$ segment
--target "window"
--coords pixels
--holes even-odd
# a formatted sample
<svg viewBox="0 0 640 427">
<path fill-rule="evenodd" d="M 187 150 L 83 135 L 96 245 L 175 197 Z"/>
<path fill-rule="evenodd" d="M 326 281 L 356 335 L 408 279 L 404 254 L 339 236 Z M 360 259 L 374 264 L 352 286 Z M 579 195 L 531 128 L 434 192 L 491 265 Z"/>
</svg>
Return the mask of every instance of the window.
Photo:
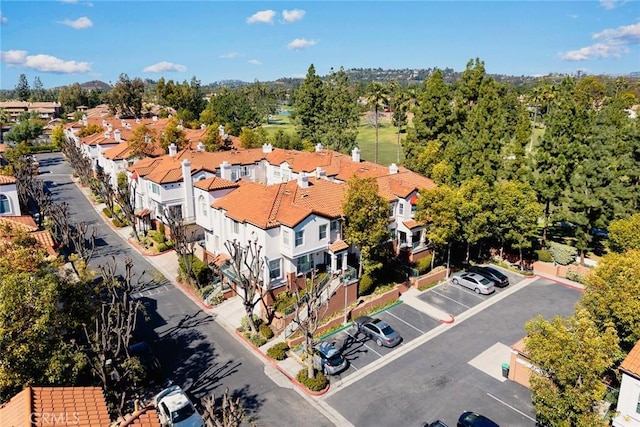
<svg viewBox="0 0 640 427">
<path fill-rule="evenodd" d="M 319 226 L 319 240 L 322 240 L 326 238 L 327 236 L 327 225 L 325 224 Z"/>
<path fill-rule="evenodd" d="M 333 220 L 335 221 L 331 221 L 331 226 L 330 228 L 331 232 L 337 232 L 339 229 L 339 221 L 337 220 Z"/>
<path fill-rule="evenodd" d="M 0 214 L 9 213 L 11 212 L 10 202 L 6 195 L 0 195 Z"/>
<path fill-rule="evenodd" d="M 296 231 L 295 236 L 295 246 L 297 247 L 302 245 L 303 243 L 303 239 L 304 231 L 302 230 L 298 231 Z"/>
<path fill-rule="evenodd" d="M 239 222 L 235 221 L 232 221 L 232 227 L 233 231 L 235 234 L 239 234 Z"/>
<path fill-rule="evenodd" d="M 640 414 L 640 396 L 639 394 L 636 408 L 636 413 Z"/>
<path fill-rule="evenodd" d="M 399 243 L 401 244 L 406 243 L 407 236 L 405 232 L 401 231 L 398 232 Z"/>
<path fill-rule="evenodd" d="M 405 215 L 404 214 L 404 206 L 402 202 L 400 202 L 398 206 L 398 214 L 401 216 Z"/>
<path fill-rule="evenodd" d="M 158 184 L 152 183 L 151 185 L 151 189 L 152 193 L 159 195 L 160 195 L 160 186 Z"/>
<path fill-rule="evenodd" d="M 239 178 L 238 177 L 237 171 L 233 170 L 231 173 L 231 181 L 235 181 Z"/>
<path fill-rule="evenodd" d="M 272 260 L 269 261 L 269 264 L 270 278 L 279 278 L 281 275 L 281 266 L 280 268 L 281 263 L 281 259 L 279 257 L 278 259 Z"/>
<path fill-rule="evenodd" d="M 289 231 L 287 230 L 283 230 L 282 237 L 282 239 L 283 245 L 288 247 L 290 244 L 290 238 Z"/>
<path fill-rule="evenodd" d="M 207 210 L 207 205 L 205 197 L 201 195 L 200 197 L 199 195 L 199 204 L 201 208 L 201 211 L 202 215 L 206 217 L 208 209 Z"/>
<path fill-rule="evenodd" d="M 241 168 L 241 172 L 240 174 L 242 177 L 249 176 L 249 170 L 248 166 L 244 166 Z"/>
<path fill-rule="evenodd" d="M 273 172 L 274 178 L 278 178 L 277 179 L 281 177 L 281 172 L 279 168 L 275 168 Z"/>
</svg>

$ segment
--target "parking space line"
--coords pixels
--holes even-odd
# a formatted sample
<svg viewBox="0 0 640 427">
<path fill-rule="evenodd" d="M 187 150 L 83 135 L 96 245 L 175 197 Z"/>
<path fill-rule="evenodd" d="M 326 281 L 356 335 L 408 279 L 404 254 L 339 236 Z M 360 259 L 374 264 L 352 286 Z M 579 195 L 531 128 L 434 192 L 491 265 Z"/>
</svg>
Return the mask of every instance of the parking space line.
<svg viewBox="0 0 640 427">
<path fill-rule="evenodd" d="M 530 416 L 524 413 L 511 405 L 507 403 L 487 392 L 487 395 L 492 398 L 506 406 L 516 412 L 536 423 L 536 420 Z"/>
<path fill-rule="evenodd" d="M 463 306 L 464 307 L 468 309 L 472 308 L 456 300 L 449 297 L 434 290 L 430 291 L 444 298 L 448 299 L 453 302 Z"/>
<path fill-rule="evenodd" d="M 412 328 L 419 332 L 419 333 L 424 334 L 425 332 L 421 330 L 409 323 L 397 316 L 389 311 L 386 311 L 386 314 L 388 314 L 394 317 L 407 325 Z"/>
<path fill-rule="evenodd" d="M 365 342 L 366 341 L 359 341 L 357 337 L 358 336 L 354 336 L 347 332 L 346 333 L 347 335 L 353 338 L 357 341 L 362 342 L 362 344 L 374 353 L 380 357 L 384 357 L 379 353 L 372 348 L 368 346 Z M 365 339 L 367 340 L 370 338 L 368 337 Z"/>
</svg>

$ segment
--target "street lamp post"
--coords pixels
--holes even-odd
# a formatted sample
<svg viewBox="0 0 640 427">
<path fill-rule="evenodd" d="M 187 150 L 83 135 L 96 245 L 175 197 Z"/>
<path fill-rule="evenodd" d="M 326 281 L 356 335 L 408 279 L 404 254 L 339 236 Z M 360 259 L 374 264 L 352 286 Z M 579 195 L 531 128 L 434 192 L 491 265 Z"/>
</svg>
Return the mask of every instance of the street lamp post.
<svg viewBox="0 0 640 427">
<path fill-rule="evenodd" d="M 344 297 L 345 295 L 344 302 L 345 302 L 344 307 L 344 318 L 343 323 L 345 326 L 348 322 L 348 313 L 347 309 L 348 295 L 348 287 L 349 281 L 348 277 L 343 275 L 342 279 L 344 288 Z"/>
</svg>

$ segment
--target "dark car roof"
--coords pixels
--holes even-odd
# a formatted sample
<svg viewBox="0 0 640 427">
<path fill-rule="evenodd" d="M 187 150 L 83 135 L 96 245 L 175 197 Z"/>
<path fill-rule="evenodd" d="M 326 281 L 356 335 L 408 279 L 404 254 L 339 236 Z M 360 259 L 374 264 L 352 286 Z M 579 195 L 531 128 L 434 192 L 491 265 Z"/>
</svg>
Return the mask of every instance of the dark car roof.
<svg viewBox="0 0 640 427">
<path fill-rule="evenodd" d="M 370 322 L 374 319 L 368 316 L 362 316 L 355 319 L 354 322 L 359 324 L 362 325 Z"/>
<path fill-rule="evenodd" d="M 459 418 L 459 422 L 466 421 L 465 425 L 476 427 L 499 427 L 499 425 L 493 421 L 483 415 L 468 411 L 462 414 Z"/>
<path fill-rule="evenodd" d="M 479 274 L 488 274 L 492 275 L 501 279 L 504 279 L 508 277 L 501 272 L 491 267 L 479 266 L 471 266 L 468 270 Z"/>
</svg>

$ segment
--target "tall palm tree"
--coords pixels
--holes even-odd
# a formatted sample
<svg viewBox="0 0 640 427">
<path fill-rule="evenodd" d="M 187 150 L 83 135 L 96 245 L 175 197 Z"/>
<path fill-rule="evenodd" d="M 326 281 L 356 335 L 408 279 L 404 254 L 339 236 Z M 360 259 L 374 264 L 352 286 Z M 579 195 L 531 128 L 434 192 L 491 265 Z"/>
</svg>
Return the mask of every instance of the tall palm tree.
<svg viewBox="0 0 640 427">
<path fill-rule="evenodd" d="M 405 91 L 399 91 L 394 97 L 392 108 L 392 124 L 397 127 L 397 163 L 400 164 L 400 136 L 403 127 L 405 127 L 408 123 L 408 114 L 411 104 L 411 96 Z"/>
<path fill-rule="evenodd" d="M 379 82 L 373 81 L 367 89 L 367 96 L 366 96 L 368 105 L 373 107 L 374 111 L 375 140 L 375 163 L 378 163 L 378 148 L 379 144 L 378 129 L 378 115 L 380 107 L 381 107 L 388 103 L 388 98 L 389 94 L 388 87 Z"/>
</svg>

